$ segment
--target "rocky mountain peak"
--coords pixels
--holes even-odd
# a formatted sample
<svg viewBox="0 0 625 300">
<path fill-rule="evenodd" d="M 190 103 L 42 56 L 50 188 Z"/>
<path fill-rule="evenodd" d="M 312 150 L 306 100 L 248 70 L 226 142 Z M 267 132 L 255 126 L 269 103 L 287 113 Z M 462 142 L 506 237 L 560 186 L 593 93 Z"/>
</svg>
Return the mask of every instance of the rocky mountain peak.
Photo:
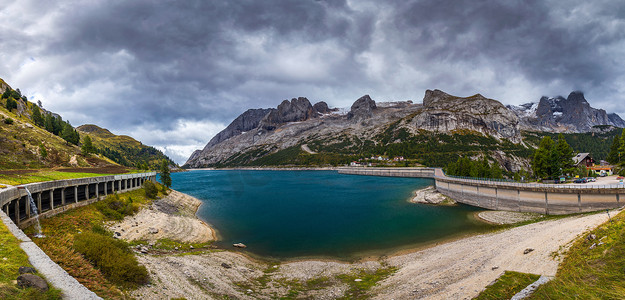
<svg viewBox="0 0 625 300">
<path fill-rule="evenodd" d="M 356 118 L 357 119 L 370 118 L 373 114 L 373 110 L 377 108 L 375 101 L 371 99 L 369 95 L 364 95 L 355 101 L 352 105 L 350 111 L 347 115 L 347 118 L 350 119 Z"/>
<path fill-rule="evenodd" d="M 309 100 L 304 97 L 298 97 L 291 100 L 285 100 L 278 106 L 276 110 L 273 110 L 261 120 L 261 127 L 266 130 L 273 130 L 283 124 L 290 122 L 304 121 L 312 118 L 316 118 L 317 116 Z"/>
<path fill-rule="evenodd" d="M 314 104 L 313 107 L 314 111 L 321 114 L 326 114 L 332 111 L 328 106 L 326 102 L 322 101 L 319 102 Z"/>
</svg>

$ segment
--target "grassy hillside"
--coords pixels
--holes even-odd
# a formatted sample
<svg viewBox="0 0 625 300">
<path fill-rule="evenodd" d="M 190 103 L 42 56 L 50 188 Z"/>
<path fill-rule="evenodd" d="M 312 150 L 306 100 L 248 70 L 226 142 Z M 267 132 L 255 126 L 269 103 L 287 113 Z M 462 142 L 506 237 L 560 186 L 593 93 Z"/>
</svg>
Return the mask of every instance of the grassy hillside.
<svg viewBox="0 0 625 300">
<path fill-rule="evenodd" d="M 80 148 L 53 134 L 35 125 L 31 119 L 32 109 L 36 105 L 23 99 L 13 99 L 17 104 L 18 108 L 14 108 L 9 111 L 6 106 L 8 99 L 0 99 L 0 169 L 30 169 L 60 167 L 64 166 L 69 167 L 87 167 L 91 166 L 86 157 L 80 155 Z M 0 80 L 0 86 L 6 86 L 5 82 Z"/>
<path fill-rule="evenodd" d="M 123 135 L 115 135 L 108 130 L 91 124 L 88 124 L 77 127 L 77 131 L 83 136 L 87 135 L 91 137 L 93 144 L 98 150 L 98 152 L 104 155 L 119 164 L 130 167 L 157 169 L 162 160 L 167 160 L 173 165 L 176 164 L 159 150 L 153 147 L 145 145 L 131 137 Z"/>
</svg>

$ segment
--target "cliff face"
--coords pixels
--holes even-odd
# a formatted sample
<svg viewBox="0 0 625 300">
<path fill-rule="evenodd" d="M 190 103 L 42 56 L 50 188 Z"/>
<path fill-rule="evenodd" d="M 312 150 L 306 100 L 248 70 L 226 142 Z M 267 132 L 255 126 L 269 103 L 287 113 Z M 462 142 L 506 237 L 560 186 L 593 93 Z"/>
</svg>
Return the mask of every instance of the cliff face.
<svg viewBox="0 0 625 300">
<path fill-rule="evenodd" d="M 519 123 L 519 118 L 498 101 L 486 98 L 479 94 L 469 97 L 463 98 L 450 95 L 439 90 L 427 90 L 423 102 L 424 109 L 409 122 L 412 128 L 430 131 L 448 133 L 460 130 L 466 130 L 478 132 L 501 139 L 505 138 L 516 143 L 521 142 Z"/>
<path fill-rule="evenodd" d="M 585 98 L 583 93 L 579 91 L 574 91 L 566 98 L 559 96 L 552 98 L 542 96 L 538 103 L 530 103 L 519 106 L 510 106 L 508 107 L 520 117 L 522 129 L 534 131 L 565 132 L 587 132 L 591 130 L 593 126 L 602 125 L 609 125 L 619 127 L 625 127 L 625 122 L 616 114 L 607 114 L 605 110 L 591 107 Z"/>
<path fill-rule="evenodd" d="M 317 114 L 314 110 L 309 100 L 303 97 L 293 98 L 291 101 L 285 100 L 278 106 L 276 110 L 272 110 L 261 120 L 260 125 L 264 130 L 273 130 L 282 125 L 289 122 L 294 122 L 305 121 L 312 118 L 316 118 Z"/>
</svg>

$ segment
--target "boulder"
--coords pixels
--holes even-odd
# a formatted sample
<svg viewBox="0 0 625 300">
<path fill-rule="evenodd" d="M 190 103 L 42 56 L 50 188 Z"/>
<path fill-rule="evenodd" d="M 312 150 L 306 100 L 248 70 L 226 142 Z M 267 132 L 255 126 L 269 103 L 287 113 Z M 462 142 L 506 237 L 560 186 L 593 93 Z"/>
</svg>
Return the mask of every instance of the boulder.
<svg viewBox="0 0 625 300">
<path fill-rule="evenodd" d="M 46 292 L 49 288 L 47 282 L 42 278 L 36 275 L 32 274 L 23 274 L 19 276 L 18 275 L 17 282 L 18 286 L 22 288 L 26 288 L 31 287 L 35 288 L 42 292 Z"/>
<path fill-rule="evenodd" d="M 245 244 L 241 243 L 237 243 L 233 244 L 234 247 L 239 248 L 246 248 L 247 246 Z"/>
<path fill-rule="evenodd" d="M 148 233 L 151 234 L 156 234 L 160 231 L 158 229 L 150 227 L 148 230 Z"/>
</svg>

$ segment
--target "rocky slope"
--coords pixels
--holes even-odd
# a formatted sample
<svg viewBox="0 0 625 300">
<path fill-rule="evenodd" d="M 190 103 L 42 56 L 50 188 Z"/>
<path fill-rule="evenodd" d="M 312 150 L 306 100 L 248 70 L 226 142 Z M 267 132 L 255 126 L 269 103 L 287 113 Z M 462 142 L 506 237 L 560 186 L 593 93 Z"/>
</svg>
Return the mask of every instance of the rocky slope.
<svg viewBox="0 0 625 300">
<path fill-rule="evenodd" d="M 409 102 L 383 103 L 378 105 L 368 94 L 356 100 L 347 114 L 324 109 L 328 106 L 319 103 L 312 106 L 306 97 L 282 102 L 278 108 L 270 110 L 253 129 L 235 130 L 249 111 L 241 115 L 202 150 L 195 152 L 184 166 L 189 168 L 250 165 L 267 165 L 288 163 L 299 164 L 332 164 L 363 156 L 378 154 L 411 156 L 426 161 L 433 155 L 440 155 L 432 159 L 442 163 L 439 159 L 450 160 L 467 151 L 478 156 L 487 155 L 514 169 L 524 167 L 527 162 L 496 152 L 505 144 L 520 151 L 526 149 L 521 143 L 519 118 L 499 102 L 479 95 L 464 98 L 449 95 L 439 90 L 427 90 L 422 105 Z M 427 147 L 446 147 L 448 153 L 433 151 Z M 299 148 L 312 149 L 305 153 Z M 250 120 L 249 125 L 256 124 Z"/>
<path fill-rule="evenodd" d="M 617 127 L 625 127 L 625 121 L 615 113 L 609 114 L 604 110 L 591 107 L 585 98 L 583 93 L 578 91 L 574 91 L 566 98 L 559 96 L 554 98 L 542 97 L 538 103 L 529 103 L 518 106 L 507 106 L 521 119 L 521 128 L 525 130 L 555 132 L 587 132 L 591 130 L 593 126 L 604 125 L 609 125 Z"/>
</svg>

